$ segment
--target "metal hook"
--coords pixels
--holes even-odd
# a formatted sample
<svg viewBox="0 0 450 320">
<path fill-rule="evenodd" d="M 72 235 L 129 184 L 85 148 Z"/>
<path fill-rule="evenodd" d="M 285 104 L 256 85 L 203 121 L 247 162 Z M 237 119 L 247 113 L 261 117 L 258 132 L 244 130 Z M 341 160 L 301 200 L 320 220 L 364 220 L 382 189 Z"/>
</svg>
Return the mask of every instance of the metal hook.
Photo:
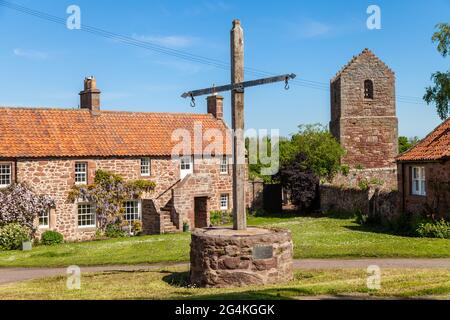
<svg viewBox="0 0 450 320">
<path fill-rule="evenodd" d="M 286 77 L 285 80 L 285 85 L 284 89 L 287 90 L 291 89 L 290 88 L 289 83 L 289 77 Z"/>
<path fill-rule="evenodd" d="M 195 99 L 192 93 L 190 93 L 191 100 L 190 105 L 193 109 L 196 105 Z"/>
</svg>

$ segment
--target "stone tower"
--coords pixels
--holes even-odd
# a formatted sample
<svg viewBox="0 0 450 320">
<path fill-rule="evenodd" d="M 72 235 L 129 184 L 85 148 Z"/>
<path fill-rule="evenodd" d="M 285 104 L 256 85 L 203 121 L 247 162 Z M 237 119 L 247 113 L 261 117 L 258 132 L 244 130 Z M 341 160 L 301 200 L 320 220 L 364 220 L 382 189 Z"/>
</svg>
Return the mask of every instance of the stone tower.
<svg viewBox="0 0 450 320">
<path fill-rule="evenodd" d="M 331 81 L 331 115 L 330 130 L 347 152 L 342 160 L 342 164 L 346 164 L 351 168 L 367 169 L 386 168 L 395 168 L 395 158 L 398 153 L 398 121 L 396 115 L 395 88 L 395 77 L 394 72 L 368 49 L 364 49 L 359 55 L 354 57 Z"/>
</svg>

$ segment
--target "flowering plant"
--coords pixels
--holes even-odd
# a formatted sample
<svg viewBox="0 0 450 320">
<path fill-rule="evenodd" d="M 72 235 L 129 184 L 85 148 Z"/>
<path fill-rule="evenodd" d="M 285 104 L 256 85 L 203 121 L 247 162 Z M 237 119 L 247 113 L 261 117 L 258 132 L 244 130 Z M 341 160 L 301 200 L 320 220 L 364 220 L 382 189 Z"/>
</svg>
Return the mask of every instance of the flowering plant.
<svg viewBox="0 0 450 320">
<path fill-rule="evenodd" d="M 124 212 L 123 203 L 131 199 L 136 199 L 140 198 L 143 192 L 148 192 L 154 190 L 155 186 L 154 182 L 146 180 L 140 180 L 126 181 L 119 175 L 107 171 L 97 170 L 95 176 L 94 183 L 89 185 L 74 186 L 69 194 L 69 201 L 74 202 L 79 199 L 94 204 L 96 208 L 98 228 L 104 231 L 109 222 L 122 221 Z"/>
<path fill-rule="evenodd" d="M 0 191 L 0 227 L 13 223 L 16 223 L 31 230 L 33 235 L 36 230 L 34 222 L 37 217 L 46 213 L 49 209 L 55 205 L 54 201 L 51 197 L 44 195 L 36 195 L 26 183 L 17 183 L 4 190 Z"/>
</svg>

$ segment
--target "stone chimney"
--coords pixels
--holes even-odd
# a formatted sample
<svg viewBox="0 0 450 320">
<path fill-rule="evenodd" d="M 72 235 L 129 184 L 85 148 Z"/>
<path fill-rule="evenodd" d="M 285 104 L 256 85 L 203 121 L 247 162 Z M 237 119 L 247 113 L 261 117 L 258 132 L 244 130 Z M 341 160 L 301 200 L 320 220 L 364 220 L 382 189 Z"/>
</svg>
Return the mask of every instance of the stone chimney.
<svg viewBox="0 0 450 320">
<path fill-rule="evenodd" d="M 223 97 L 218 95 L 212 95 L 207 97 L 207 112 L 213 115 L 215 118 L 219 119 L 223 119 Z"/>
<path fill-rule="evenodd" d="M 92 76 L 90 77 L 86 77 L 84 81 L 84 90 L 80 92 L 80 109 L 88 109 L 95 112 L 100 110 L 100 97 L 101 91 L 96 88 L 96 79 Z"/>
</svg>

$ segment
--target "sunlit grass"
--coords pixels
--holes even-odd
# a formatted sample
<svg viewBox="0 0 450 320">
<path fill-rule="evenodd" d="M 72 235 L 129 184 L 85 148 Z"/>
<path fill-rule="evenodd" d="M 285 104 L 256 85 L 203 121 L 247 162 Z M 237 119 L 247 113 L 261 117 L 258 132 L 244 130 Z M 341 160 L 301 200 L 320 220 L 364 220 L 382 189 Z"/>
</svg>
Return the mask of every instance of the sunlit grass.
<svg viewBox="0 0 450 320">
<path fill-rule="evenodd" d="M 450 257 L 450 240 L 406 237 L 394 235 L 363 229 L 355 223 L 353 218 L 323 217 L 298 217 L 291 215 L 280 215 L 271 217 L 249 217 L 249 225 L 262 226 L 270 226 L 291 229 L 293 238 L 295 258 L 347 258 L 370 257 L 420 257 L 424 258 L 443 257 Z M 9 252 L 0 252 L 0 267 L 50 267 L 76 265 L 144 264 L 149 263 L 189 261 L 189 255 L 190 233 L 185 233 L 176 234 L 160 235 L 77 243 L 68 243 L 50 247 L 40 246 L 36 247 L 30 252 L 13 251 Z"/>
<path fill-rule="evenodd" d="M 150 271 L 122 272 L 110 272 L 81 275 L 81 290 L 68 290 L 66 286 L 67 277 L 61 276 L 0 286 L 0 299 L 294 299 L 306 296 L 346 296 L 362 298 L 385 297 L 395 297 L 399 298 L 420 297 L 450 299 L 450 269 L 381 269 L 381 290 L 368 290 L 366 283 L 368 273 L 363 269 L 326 270 L 296 271 L 294 280 L 289 283 L 263 287 L 251 287 L 222 289 L 218 288 L 208 289 L 191 288 L 187 286 L 187 269 L 178 267 L 173 267 L 160 270 Z"/>
</svg>

